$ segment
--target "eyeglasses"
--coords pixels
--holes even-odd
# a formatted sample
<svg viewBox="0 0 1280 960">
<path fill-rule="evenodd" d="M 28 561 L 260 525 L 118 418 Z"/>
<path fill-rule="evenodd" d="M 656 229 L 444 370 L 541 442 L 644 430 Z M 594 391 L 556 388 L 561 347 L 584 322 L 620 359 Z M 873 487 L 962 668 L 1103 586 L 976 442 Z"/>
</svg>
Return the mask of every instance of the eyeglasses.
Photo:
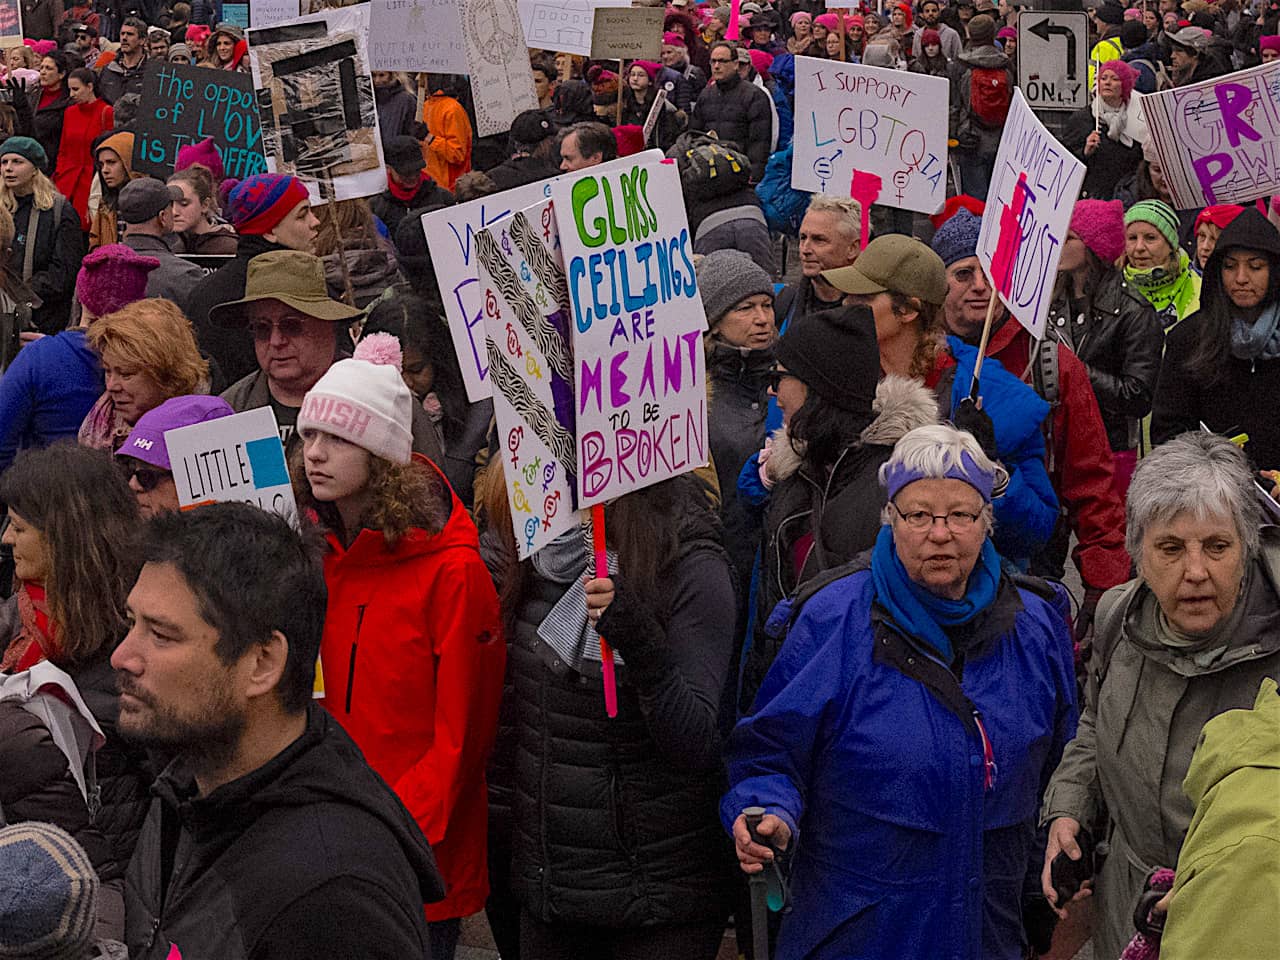
<svg viewBox="0 0 1280 960">
<path fill-rule="evenodd" d="M 265 341 L 270 340 L 276 328 L 287 339 L 298 338 L 303 332 L 306 318 L 296 315 L 290 315 L 273 322 L 261 320 L 250 322 L 249 327 L 255 341 Z"/>
<path fill-rule="evenodd" d="M 136 480 L 139 487 L 143 492 L 151 492 L 164 480 L 172 475 L 169 471 L 147 466 L 139 466 L 133 467 L 124 464 L 122 468 L 126 481 Z"/>
<path fill-rule="evenodd" d="M 937 520 L 941 520 L 949 531 L 954 534 L 970 531 L 981 515 L 963 511 L 952 511 L 944 515 L 933 515 L 928 510 L 913 511 L 905 514 L 896 504 L 890 501 L 894 509 L 910 529 L 918 532 L 922 532 L 931 528 Z"/>
<path fill-rule="evenodd" d="M 956 270 L 950 274 L 951 278 L 961 285 L 968 285 L 973 282 L 977 274 L 976 268 L 970 267 L 964 267 Z"/>
<path fill-rule="evenodd" d="M 729 64 L 737 62 L 736 58 L 717 58 L 713 57 L 709 59 L 711 63 Z"/>
</svg>

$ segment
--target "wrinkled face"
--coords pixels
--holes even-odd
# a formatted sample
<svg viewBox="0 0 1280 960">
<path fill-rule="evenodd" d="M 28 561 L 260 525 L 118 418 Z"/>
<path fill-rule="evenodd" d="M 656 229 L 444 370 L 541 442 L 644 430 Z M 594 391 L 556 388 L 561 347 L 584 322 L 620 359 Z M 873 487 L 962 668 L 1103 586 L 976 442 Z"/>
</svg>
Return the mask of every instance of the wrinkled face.
<svg viewBox="0 0 1280 960">
<path fill-rule="evenodd" d="M 24 67 L 25 63 L 21 47 L 12 47 L 6 53 L 4 62 L 7 69 L 12 70 Z"/>
<path fill-rule="evenodd" d="M 34 164 L 17 154 L 5 154 L 0 159 L 0 175 L 9 189 L 20 196 L 31 192 L 38 170 Z"/>
<path fill-rule="evenodd" d="M 258 364 L 270 379 L 296 389 L 310 389 L 333 362 L 335 351 L 335 328 L 332 323 L 307 316 L 288 305 L 276 300 L 262 300 L 249 305 L 249 323 Z"/>
<path fill-rule="evenodd" d="M 48 88 L 53 88 L 58 86 L 62 83 L 62 79 L 64 75 L 59 72 L 56 62 L 48 57 L 44 57 L 40 62 L 39 68 L 40 80 L 43 87 Z"/>
<path fill-rule="evenodd" d="M 716 46 L 710 52 L 710 59 L 712 79 L 717 81 L 729 79 L 737 74 L 737 58 L 730 48 L 723 46 Z"/>
<path fill-rule="evenodd" d="M 1175 70 L 1193 69 L 1196 63 L 1197 58 L 1191 51 L 1176 45 L 1171 47 L 1170 59 Z"/>
<path fill-rule="evenodd" d="M 1167 521 L 1152 523 L 1142 538 L 1139 574 L 1155 595 L 1166 618 L 1173 627 L 1184 634 L 1199 635 L 1210 631 L 1232 610 L 1239 596 L 1245 568 L 1245 550 L 1234 523 L 1229 515 L 1215 513 L 1202 520 L 1184 512 Z"/>
<path fill-rule="evenodd" d="M 823 271 L 853 264 L 858 254 L 858 237 L 849 230 L 837 214 L 827 211 L 811 211 L 806 213 L 801 225 L 799 239 L 799 255 L 803 276 L 813 279 Z"/>
<path fill-rule="evenodd" d="M 1079 236 L 1073 231 L 1069 230 L 1063 245 L 1059 265 L 1059 273 L 1071 273 L 1084 268 L 1088 264 L 1087 248 Z"/>
<path fill-rule="evenodd" d="M 141 515 L 144 519 L 179 510 L 179 504 L 175 481 L 171 472 L 132 457 L 120 458 L 130 488 L 135 494 Z"/>
<path fill-rule="evenodd" d="M 714 331 L 719 338 L 731 346 L 755 350 L 767 348 L 774 340 L 775 330 L 772 295 L 756 294 L 738 302 L 715 324 Z"/>
<path fill-rule="evenodd" d="M 1222 276 L 1223 288 L 1235 306 L 1242 309 L 1256 308 L 1264 303 L 1269 289 L 1271 265 L 1269 258 L 1263 252 L 1236 248 L 1226 250 L 1222 263 Z"/>
<path fill-rule="evenodd" d="M 18 580 L 37 583 L 42 583 L 51 573 L 51 563 L 48 542 L 42 532 L 11 508 L 7 511 L 10 522 L 0 541 L 13 551 L 14 575 Z"/>
<path fill-rule="evenodd" d="M 1206 221 L 1196 231 L 1196 256 L 1199 266 L 1203 269 L 1215 249 L 1220 232 L 1220 228 L 1216 224 Z"/>
<path fill-rule="evenodd" d="M 983 499 L 973 487 L 960 479 L 920 479 L 904 487 L 894 500 L 897 510 L 890 509 L 895 549 L 910 579 L 933 594 L 957 600 L 964 595 L 969 577 L 978 559 L 987 534 L 986 522 L 982 519 Z M 918 530 L 902 517 L 925 513 L 933 517 L 930 525 Z"/>
<path fill-rule="evenodd" d="M 1097 81 L 1100 95 L 1107 104 L 1115 106 L 1122 102 L 1123 94 L 1123 87 L 1120 79 L 1114 71 L 1108 70 L 1097 73 Z"/>
<path fill-rule="evenodd" d="M 123 186 L 127 179 L 127 170 L 119 154 L 114 149 L 100 149 L 97 158 L 103 184 L 110 189 L 118 189 Z"/>
<path fill-rule="evenodd" d="M 120 49 L 122 53 L 129 54 L 133 54 L 139 52 L 142 48 L 142 41 L 137 28 L 131 25 L 124 25 L 120 28 L 119 35 Z"/>
<path fill-rule="evenodd" d="M 235 41 L 230 37 L 223 34 L 217 37 L 215 47 L 218 57 L 221 62 L 229 62 L 233 57 L 235 45 Z"/>
<path fill-rule="evenodd" d="M 366 488 L 370 478 L 371 455 L 368 451 L 344 439 L 314 428 L 308 428 L 301 431 L 306 476 L 313 495 L 319 502 L 333 502 L 359 494 Z"/>
<path fill-rule="evenodd" d="M 151 374 L 134 366 L 108 350 L 103 352 L 102 361 L 105 378 L 106 392 L 112 399 L 116 413 L 131 426 L 145 413 L 157 406 L 168 398 Z"/>
<path fill-rule="evenodd" d="M 172 205 L 173 227 L 174 232 L 183 232 L 195 229 L 206 217 L 207 209 L 201 202 L 193 186 L 189 181 L 181 180 L 170 181 L 170 185 L 178 187 L 182 193 L 182 197 L 173 201 Z"/>
<path fill-rule="evenodd" d="M 647 89 L 650 85 L 650 79 L 648 73 L 642 67 L 634 66 L 630 70 L 628 76 L 628 82 L 631 89 L 638 93 Z"/>
<path fill-rule="evenodd" d="M 837 32 L 833 31 L 827 34 L 824 43 L 828 57 L 837 59 L 840 55 L 840 37 Z"/>
<path fill-rule="evenodd" d="M 683 66 L 685 59 L 685 48 L 674 44 L 662 44 L 660 60 L 665 66 L 672 67 L 678 67 Z"/>
<path fill-rule="evenodd" d="M 947 268 L 948 289 L 944 305 L 945 323 L 950 331 L 963 339 L 969 339 L 979 335 L 984 324 L 991 293 L 991 287 L 977 257 L 973 256 L 955 262 Z"/>
<path fill-rule="evenodd" d="M 1137 270 L 1169 265 L 1173 252 L 1172 248 L 1163 234 L 1151 224 L 1144 221 L 1135 221 L 1126 227 L 1126 245 L 1125 250 L 1126 262 Z"/>
<path fill-rule="evenodd" d="M 72 102 L 84 104 L 90 103 L 96 98 L 92 86 L 87 84 L 82 83 L 79 79 L 71 78 L 68 83 L 68 88 Z"/>
<path fill-rule="evenodd" d="M 270 241 L 278 243 L 290 249 L 309 253 L 313 252 L 319 221 L 312 212 L 309 200 L 304 200 L 294 207 L 274 229 L 263 236 Z"/>
<path fill-rule="evenodd" d="M 791 418 L 804 404 L 808 396 L 807 386 L 798 378 L 789 374 L 780 363 L 775 366 L 769 393 L 776 398 L 777 406 L 782 414 L 784 426 L 789 424 Z"/>
</svg>

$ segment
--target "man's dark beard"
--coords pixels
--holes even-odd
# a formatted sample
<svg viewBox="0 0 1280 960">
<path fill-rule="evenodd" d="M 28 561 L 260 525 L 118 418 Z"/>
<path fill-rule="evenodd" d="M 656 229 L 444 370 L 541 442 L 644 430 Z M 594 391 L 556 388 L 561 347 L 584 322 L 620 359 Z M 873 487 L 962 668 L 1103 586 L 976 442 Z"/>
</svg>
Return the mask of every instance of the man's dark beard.
<svg viewBox="0 0 1280 960">
<path fill-rule="evenodd" d="M 235 711 L 225 689 L 219 689 L 206 710 L 197 716 L 179 716 L 171 707 L 158 704 L 144 691 L 136 687 L 132 677 L 128 673 L 116 672 L 117 687 L 122 694 L 128 694 L 143 703 L 148 710 L 145 729 L 132 729 L 121 733 L 130 741 L 166 755 L 181 755 L 198 771 L 222 769 L 236 755 L 247 721 L 244 715 Z"/>
</svg>

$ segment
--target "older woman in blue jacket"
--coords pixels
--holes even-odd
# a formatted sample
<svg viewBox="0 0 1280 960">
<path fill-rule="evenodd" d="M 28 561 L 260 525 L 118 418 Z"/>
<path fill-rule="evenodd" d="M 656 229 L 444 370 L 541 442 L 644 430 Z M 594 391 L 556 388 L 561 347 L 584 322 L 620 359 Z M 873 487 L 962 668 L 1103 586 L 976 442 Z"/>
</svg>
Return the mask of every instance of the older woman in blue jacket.
<svg viewBox="0 0 1280 960">
<path fill-rule="evenodd" d="M 745 873 L 758 872 L 773 852 L 752 840 L 741 812 L 755 805 L 767 810 L 757 833 L 790 851 L 793 909 L 783 917 L 777 951 L 778 960 L 862 960 L 928 956 L 962 960 L 1016 960 L 1023 956 L 1021 901 L 1024 880 L 1035 858 L 1037 800 L 1077 722 L 1070 634 L 1053 591 L 1038 581 L 1008 579 L 990 540 L 993 499 L 1008 478 L 969 434 L 941 423 L 917 428 L 902 437 L 879 476 L 888 498 L 881 531 L 870 555 L 804 602 L 756 700 L 754 712 L 736 727 L 728 752 L 730 786 L 720 809 Z"/>
</svg>

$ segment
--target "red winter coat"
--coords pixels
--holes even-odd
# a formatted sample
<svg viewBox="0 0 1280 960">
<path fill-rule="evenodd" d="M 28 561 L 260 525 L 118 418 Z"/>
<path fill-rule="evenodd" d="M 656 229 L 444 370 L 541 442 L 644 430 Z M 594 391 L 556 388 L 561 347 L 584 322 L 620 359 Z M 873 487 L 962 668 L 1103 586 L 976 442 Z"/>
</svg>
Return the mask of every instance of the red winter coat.
<svg viewBox="0 0 1280 960">
<path fill-rule="evenodd" d="M 1059 400 L 1053 411 L 1050 479 L 1059 497 L 1067 507 L 1069 525 L 1078 540 L 1072 555 L 1086 586 L 1105 589 L 1128 581 L 1131 560 L 1125 548 L 1125 517 L 1123 507 L 1113 488 L 1113 464 L 1107 435 L 1085 366 L 1069 348 L 1059 344 Z M 998 359 L 1006 369 L 1020 375 L 1030 383 L 1030 334 L 1011 317 L 991 336 L 986 355 Z"/>
<path fill-rule="evenodd" d="M 65 111 L 56 167 L 52 177 L 55 187 L 72 205 L 79 215 L 82 229 L 89 231 L 88 204 L 92 183 L 96 170 L 92 146 L 95 139 L 114 126 L 113 106 L 100 99 L 96 99 L 90 104 L 70 104 Z M 126 164 L 131 164 L 132 158 L 125 158 Z"/>
<path fill-rule="evenodd" d="M 450 489 L 451 513 L 441 532 L 434 535 L 415 527 L 390 551 L 381 532 L 365 529 L 347 549 L 331 534 L 324 564 L 329 597 L 321 653 L 325 691 L 323 702 L 364 753 L 369 764 L 393 787 L 430 842 L 447 887 L 446 900 L 425 907 L 428 922 L 465 916 L 482 910 L 488 893 L 486 763 L 495 738 L 506 656 L 496 592 L 479 555 L 477 528 Z"/>
</svg>

